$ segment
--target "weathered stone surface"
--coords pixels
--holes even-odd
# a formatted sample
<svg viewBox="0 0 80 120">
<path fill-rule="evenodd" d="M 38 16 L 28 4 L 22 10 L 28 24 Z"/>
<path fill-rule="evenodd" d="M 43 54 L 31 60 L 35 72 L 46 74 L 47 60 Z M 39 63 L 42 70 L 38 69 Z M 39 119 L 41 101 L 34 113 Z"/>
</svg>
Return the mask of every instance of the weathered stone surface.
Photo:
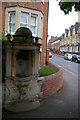
<svg viewBox="0 0 80 120">
<path fill-rule="evenodd" d="M 12 81 L 9 77 L 7 78 L 6 79 L 6 97 L 5 104 L 9 104 L 10 102 L 13 103 L 15 101 L 19 100 L 20 96 L 20 94 L 17 87 L 16 86 L 13 81 L 13 79 Z"/>
<path fill-rule="evenodd" d="M 40 92 L 40 87 L 37 80 L 38 80 L 38 76 L 39 58 L 39 51 L 40 45 L 38 44 L 33 44 L 33 41 L 32 32 L 27 28 L 22 27 L 18 29 L 15 34 L 12 42 L 8 42 L 7 46 L 8 51 L 5 53 L 9 53 L 10 50 L 11 54 L 7 54 L 6 57 L 7 57 L 6 68 L 7 68 L 6 71 L 8 74 L 6 74 L 6 93 L 4 102 L 5 104 L 5 108 L 11 111 L 15 111 L 15 112 L 31 110 L 36 108 L 40 106 L 39 96 Z M 12 47 L 10 48 L 12 49 L 8 49 L 8 48 Z M 9 64 L 9 68 L 8 66 Z M 12 69 L 9 69 L 10 68 Z"/>
<path fill-rule="evenodd" d="M 32 78 L 32 79 L 28 79 L 29 77 L 23 78 L 15 77 L 11 78 L 14 80 L 10 80 L 12 79 L 8 77 L 6 79 L 6 97 L 5 104 L 5 108 L 11 111 L 19 112 L 22 111 L 27 111 L 32 110 L 40 106 L 39 96 L 40 92 L 40 88 L 38 87 L 40 87 L 37 81 L 38 78 L 34 76 L 31 77 L 30 75 L 30 78 Z"/>
<path fill-rule="evenodd" d="M 31 102 L 23 100 L 22 101 L 18 101 L 13 103 L 14 104 L 10 104 L 6 105 L 6 107 L 9 111 L 16 112 L 21 112 L 30 111 L 35 109 L 39 107 L 40 106 L 40 102 L 38 101 Z"/>
<path fill-rule="evenodd" d="M 14 36 L 13 42 L 22 43 L 29 43 L 27 44 L 32 43 L 33 43 L 33 40 L 32 33 L 29 28 L 21 27 L 18 29 L 17 30 Z"/>
</svg>

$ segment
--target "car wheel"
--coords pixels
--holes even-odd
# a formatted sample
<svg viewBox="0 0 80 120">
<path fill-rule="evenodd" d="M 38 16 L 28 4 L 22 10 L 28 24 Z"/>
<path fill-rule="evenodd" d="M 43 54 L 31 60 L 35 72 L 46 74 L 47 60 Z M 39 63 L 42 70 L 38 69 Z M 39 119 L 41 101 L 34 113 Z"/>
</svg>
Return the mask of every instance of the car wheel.
<svg viewBox="0 0 80 120">
<path fill-rule="evenodd" d="M 76 63 L 79 61 L 75 60 Z"/>
</svg>

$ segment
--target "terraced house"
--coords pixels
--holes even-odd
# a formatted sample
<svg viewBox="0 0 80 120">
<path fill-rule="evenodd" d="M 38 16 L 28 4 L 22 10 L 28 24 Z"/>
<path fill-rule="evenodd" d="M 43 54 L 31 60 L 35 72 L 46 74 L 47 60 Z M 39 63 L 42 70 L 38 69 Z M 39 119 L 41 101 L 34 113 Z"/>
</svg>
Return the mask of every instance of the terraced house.
<svg viewBox="0 0 80 120">
<path fill-rule="evenodd" d="M 47 32 L 48 16 L 48 8 L 49 4 L 48 0 L 46 0 L 46 3 L 45 0 L 39 0 L 39 2 L 36 2 L 36 0 L 32 0 L 34 1 L 32 3 L 31 0 L 25 0 L 29 2 L 2 2 L 2 10 L 1 14 L 2 18 L 2 30 L 6 33 L 4 34 L 11 33 L 9 34 L 14 35 L 16 31 L 19 27 L 25 27 L 29 28 L 32 32 L 33 37 L 36 38 L 38 37 L 38 40 L 40 44 L 42 44 L 40 51 L 41 52 L 40 59 L 40 65 L 43 65 L 45 63 L 46 49 Z"/>
<path fill-rule="evenodd" d="M 72 53 L 72 54 L 75 53 L 80 54 L 80 30 L 79 32 L 80 27 L 80 23 L 76 22 L 76 23 L 69 28 L 70 29 L 65 29 L 65 34 L 62 35 L 62 38 L 60 44 L 60 52 L 63 54 L 67 52 Z"/>
</svg>

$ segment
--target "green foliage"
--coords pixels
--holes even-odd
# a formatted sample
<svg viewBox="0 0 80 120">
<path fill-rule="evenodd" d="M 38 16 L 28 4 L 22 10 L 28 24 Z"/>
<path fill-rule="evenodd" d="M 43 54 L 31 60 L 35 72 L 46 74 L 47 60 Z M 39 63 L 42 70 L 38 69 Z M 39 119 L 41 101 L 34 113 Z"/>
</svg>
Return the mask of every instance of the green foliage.
<svg viewBox="0 0 80 120">
<path fill-rule="evenodd" d="M 51 68 L 47 65 L 42 65 L 44 66 L 40 67 L 39 71 L 37 72 L 39 72 L 39 76 L 47 76 L 55 73 L 59 70 L 56 68 L 53 69 Z"/>
<path fill-rule="evenodd" d="M 0 40 L 2 37 L 2 31 L 0 26 Z"/>
<path fill-rule="evenodd" d="M 63 1 L 61 0 L 59 3 L 60 8 L 63 12 L 64 11 L 65 14 L 70 14 L 68 13 L 72 11 L 72 7 L 74 7 L 74 9 L 76 12 L 80 11 L 80 1 L 78 2 L 67 2 L 67 0 Z"/>
<path fill-rule="evenodd" d="M 7 37 L 6 37 L 4 32 L 2 32 L 2 40 L 7 41 Z"/>
<path fill-rule="evenodd" d="M 6 37 L 4 32 L 2 32 L 2 39 L 3 47 L 6 45 L 7 41 L 7 37 Z"/>
</svg>

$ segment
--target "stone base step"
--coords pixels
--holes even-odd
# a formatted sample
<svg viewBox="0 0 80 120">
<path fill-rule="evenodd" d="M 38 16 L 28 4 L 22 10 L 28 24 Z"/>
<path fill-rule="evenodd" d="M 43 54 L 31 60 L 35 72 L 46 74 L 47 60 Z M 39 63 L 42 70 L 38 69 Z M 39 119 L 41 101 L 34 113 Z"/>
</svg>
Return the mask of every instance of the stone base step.
<svg viewBox="0 0 80 120">
<path fill-rule="evenodd" d="M 31 102 L 27 101 L 20 101 L 10 104 L 6 104 L 5 107 L 6 110 L 14 112 L 21 112 L 30 111 L 35 109 L 39 107 L 40 106 L 40 102 L 38 101 Z"/>
</svg>

